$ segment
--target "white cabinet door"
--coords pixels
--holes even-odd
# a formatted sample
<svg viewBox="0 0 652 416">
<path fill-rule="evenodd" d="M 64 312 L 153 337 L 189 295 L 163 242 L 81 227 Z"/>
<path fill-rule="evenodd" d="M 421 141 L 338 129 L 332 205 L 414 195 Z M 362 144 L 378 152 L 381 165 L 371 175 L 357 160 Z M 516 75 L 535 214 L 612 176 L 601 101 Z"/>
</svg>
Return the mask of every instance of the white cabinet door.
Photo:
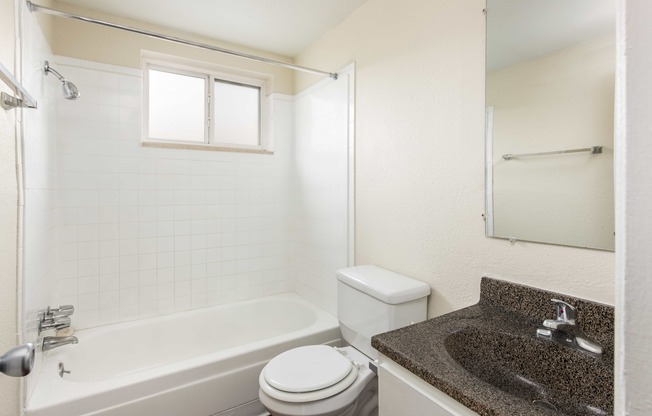
<svg viewBox="0 0 652 416">
<path fill-rule="evenodd" d="M 379 416 L 480 416 L 474 412 L 386 357 L 381 355 L 379 369 Z"/>
</svg>

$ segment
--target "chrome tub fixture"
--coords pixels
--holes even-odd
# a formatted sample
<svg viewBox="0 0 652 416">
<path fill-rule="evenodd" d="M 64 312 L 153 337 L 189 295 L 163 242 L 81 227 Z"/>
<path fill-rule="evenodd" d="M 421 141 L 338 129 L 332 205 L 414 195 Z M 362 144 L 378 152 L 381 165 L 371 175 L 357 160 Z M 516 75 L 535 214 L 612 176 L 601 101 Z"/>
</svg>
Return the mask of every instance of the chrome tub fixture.
<svg viewBox="0 0 652 416">
<path fill-rule="evenodd" d="M 38 333 L 51 329 L 58 330 L 70 327 L 71 323 L 71 319 L 70 317 L 74 312 L 74 305 L 64 305 L 57 308 L 51 308 L 48 306 L 45 311 L 40 312 L 39 314 Z"/>
<path fill-rule="evenodd" d="M 65 337 L 47 337 L 43 338 L 42 349 L 44 352 L 66 345 L 79 343 L 77 337 L 73 336 L 69 336 Z"/>
</svg>

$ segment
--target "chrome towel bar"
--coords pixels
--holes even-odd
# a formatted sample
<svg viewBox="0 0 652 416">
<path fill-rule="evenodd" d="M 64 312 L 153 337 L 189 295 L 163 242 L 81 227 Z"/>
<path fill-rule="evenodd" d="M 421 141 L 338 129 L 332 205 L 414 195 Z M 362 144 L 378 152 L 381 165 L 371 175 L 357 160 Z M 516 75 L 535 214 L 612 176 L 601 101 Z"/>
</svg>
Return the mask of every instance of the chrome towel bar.
<svg viewBox="0 0 652 416">
<path fill-rule="evenodd" d="M 562 154 L 576 153 L 589 152 L 592 154 L 598 154 L 602 153 L 603 146 L 591 146 L 593 147 L 584 148 L 563 150 L 544 152 L 533 153 L 515 154 L 506 154 L 501 157 L 505 160 L 509 160 L 517 158 L 529 157 L 544 156 Z"/>
<path fill-rule="evenodd" d="M 4 109 L 9 109 L 17 107 L 37 108 L 37 102 L 26 90 L 4 65 L 0 63 L 0 78 L 4 81 L 7 86 L 11 88 L 18 97 L 14 97 L 4 92 L 1 93 L 0 104 Z"/>
</svg>

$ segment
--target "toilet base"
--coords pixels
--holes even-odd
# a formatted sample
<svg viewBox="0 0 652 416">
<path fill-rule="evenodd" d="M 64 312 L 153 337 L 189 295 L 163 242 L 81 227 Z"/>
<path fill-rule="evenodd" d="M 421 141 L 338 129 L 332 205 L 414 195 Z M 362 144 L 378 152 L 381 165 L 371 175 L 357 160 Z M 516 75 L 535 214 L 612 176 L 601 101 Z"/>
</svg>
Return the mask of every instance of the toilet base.
<svg viewBox="0 0 652 416">
<path fill-rule="evenodd" d="M 378 379 L 374 375 L 358 395 L 353 400 L 341 400 L 352 393 L 348 389 L 336 395 L 326 399 L 314 402 L 298 403 L 294 403 L 282 402 L 269 396 L 260 389 L 259 396 L 261 402 L 272 416 L 378 416 Z M 343 405 L 338 406 L 335 404 L 342 401 Z M 333 410 L 332 405 L 336 405 Z"/>
</svg>

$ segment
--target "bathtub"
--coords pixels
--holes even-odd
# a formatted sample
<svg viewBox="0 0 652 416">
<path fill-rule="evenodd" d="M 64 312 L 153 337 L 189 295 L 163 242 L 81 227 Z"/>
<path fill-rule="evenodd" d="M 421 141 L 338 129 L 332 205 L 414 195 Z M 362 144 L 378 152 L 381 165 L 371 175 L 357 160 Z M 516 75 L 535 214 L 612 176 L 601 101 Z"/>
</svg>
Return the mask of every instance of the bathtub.
<svg viewBox="0 0 652 416">
<path fill-rule="evenodd" d="M 80 344 L 64 346 L 45 353 L 36 387 L 28 400 L 25 415 L 30 416 L 74 416 L 78 415 L 127 416 L 155 415 L 162 416 L 260 415 L 266 413 L 258 401 L 258 375 L 265 364 L 276 355 L 288 349 L 307 344 L 340 345 L 340 335 L 337 319 L 293 294 L 282 294 L 259 299 L 90 329 L 75 332 Z M 60 361 L 70 373 L 60 377 L 58 368 Z"/>
</svg>

